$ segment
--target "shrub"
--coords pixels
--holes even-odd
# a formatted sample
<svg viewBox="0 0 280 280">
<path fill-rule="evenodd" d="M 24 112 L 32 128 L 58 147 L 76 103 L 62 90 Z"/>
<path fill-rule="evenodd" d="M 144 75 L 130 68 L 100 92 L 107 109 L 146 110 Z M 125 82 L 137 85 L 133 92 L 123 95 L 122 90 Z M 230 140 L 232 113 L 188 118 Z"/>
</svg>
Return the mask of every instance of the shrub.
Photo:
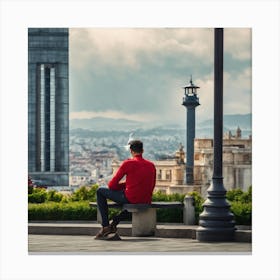
<svg viewBox="0 0 280 280">
<path fill-rule="evenodd" d="M 89 206 L 87 202 L 75 202 L 63 203 L 51 202 L 47 202 L 42 204 L 28 204 L 28 219 L 31 220 L 96 220 L 96 209 Z"/>
<path fill-rule="evenodd" d="M 251 203 L 252 201 L 252 187 L 250 186 L 248 190 L 248 191 L 243 192 L 240 188 L 235 189 L 227 191 L 226 198 L 230 201 L 238 201 L 244 203 Z"/>
<path fill-rule="evenodd" d="M 236 224 L 241 225 L 251 225 L 252 221 L 252 203 L 243 203 L 238 201 L 235 201 L 231 202 L 231 210 L 234 215 L 234 217 Z"/>
<path fill-rule="evenodd" d="M 183 219 L 183 210 L 181 209 L 157 209 L 157 221 L 160 222 L 176 222 L 181 223 Z M 184 200 L 184 196 L 186 195 L 178 194 L 166 194 L 161 191 L 158 191 L 154 193 L 152 197 L 152 201 L 169 201 L 167 202 L 178 201 L 183 202 Z"/>
<path fill-rule="evenodd" d="M 91 185 L 93 186 L 89 187 L 84 186 L 80 188 L 73 193 L 71 197 L 72 201 L 96 201 L 96 191 L 98 187 L 98 185 Z"/>
<path fill-rule="evenodd" d="M 176 194 L 166 194 L 161 191 L 158 191 L 154 193 L 153 192 L 152 201 L 178 201 L 183 202 L 184 198 L 185 195 L 174 193 Z"/>
<path fill-rule="evenodd" d="M 61 220 L 59 221 L 66 220 L 89 220 L 93 221 L 96 220 L 97 214 L 97 209 L 89 206 L 88 201 L 83 201 L 79 202 L 70 202 L 66 203 L 48 202 L 41 204 L 28 203 L 28 219 L 36 221 L 41 220 L 39 221 L 54 220 Z M 117 214 L 121 210 L 115 209 L 109 209 L 109 219 L 112 219 L 113 216 Z M 131 214 L 128 219 L 132 220 L 131 219 Z"/>
<path fill-rule="evenodd" d="M 37 188 L 33 188 L 32 193 L 28 194 L 28 202 L 31 203 L 42 203 L 46 201 L 47 197 L 47 193 L 45 189 Z"/>
<path fill-rule="evenodd" d="M 183 210 L 181 209 L 157 209 L 157 220 L 158 222 L 169 223 L 182 223 L 183 217 Z"/>
<path fill-rule="evenodd" d="M 201 212 L 202 214 L 203 208 L 203 204 L 205 200 L 202 197 L 197 191 L 192 191 L 194 192 L 189 192 L 188 195 L 192 196 L 194 200 L 195 216 L 195 220 L 198 225 L 199 216 Z"/>
<path fill-rule="evenodd" d="M 230 210 L 234 215 L 234 217 L 236 224 L 243 225 L 250 225 L 252 221 L 252 187 L 251 187 L 246 191 L 244 192 L 239 188 L 227 191 L 226 197 L 229 202 L 231 206 Z M 194 198 L 196 223 L 198 223 L 200 213 L 202 213 L 204 200 L 198 192 L 191 192 L 187 194 L 190 195 Z"/>
<path fill-rule="evenodd" d="M 34 187 L 32 186 L 28 186 L 28 194 L 32 194 L 33 192 Z"/>
<path fill-rule="evenodd" d="M 64 195 L 54 190 L 49 190 L 49 191 L 44 188 L 30 188 L 28 191 L 28 202 L 31 203 L 43 203 L 47 201 L 50 201 L 59 202 L 63 199 Z"/>
<path fill-rule="evenodd" d="M 226 196 L 229 201 L 231 205 L 231 210 L 234 215 L 235 220 L 236 224 L 249 225 L 252 223 L 252 187 L 250 186 L 248 190 L 248 191 L 243 192 L 240 188 L 231 190 L 228 191 Z"/>
<path fill-rule="evenodd" d="M 58 191 L 52 190 L 51 190 L 47 192 L 47 201 L 61 202 L 60 201 L 62 200 L 63 196 L 62 194 L 57 192 Z"/>
<path fill-rule="evenodd" d="M 60 202 L 63 203 L 69 203 L 71 201 L 70 197 L 69 197 L 65 195 L 64 195 L 61 200 Z"/>
</svg>

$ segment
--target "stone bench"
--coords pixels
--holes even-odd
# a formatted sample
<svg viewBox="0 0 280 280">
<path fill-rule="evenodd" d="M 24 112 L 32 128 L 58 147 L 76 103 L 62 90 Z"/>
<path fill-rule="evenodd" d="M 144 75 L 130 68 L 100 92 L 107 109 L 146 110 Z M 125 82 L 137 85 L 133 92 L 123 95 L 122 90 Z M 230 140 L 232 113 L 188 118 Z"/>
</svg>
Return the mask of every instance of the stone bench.
<svg viewBox="0 0 280 280">
<path fill-rule="evenodd" d="M 155 234 L 156 226 L 156 209 L 161 209 L 182 208 L 184 215 L 184 224 L 193 225 L 195 221 L 194 215 L 194 207 L 193 198 L 190 196 L 185 196 L 184 203 L 178 202 L 153 202 L 150 204 L 125 204 L 121 205 L 113 202 L 108 202 L 108 208 L 120 208 L 127 211 L 132 213 L 132 236 L 152 236 Z M 97 221 L 101 222 L 101 217 L 99 212 L 97 208 Z M 91 207 L 98 207 L 96 202 L 89 202 Z"/>
</svg>

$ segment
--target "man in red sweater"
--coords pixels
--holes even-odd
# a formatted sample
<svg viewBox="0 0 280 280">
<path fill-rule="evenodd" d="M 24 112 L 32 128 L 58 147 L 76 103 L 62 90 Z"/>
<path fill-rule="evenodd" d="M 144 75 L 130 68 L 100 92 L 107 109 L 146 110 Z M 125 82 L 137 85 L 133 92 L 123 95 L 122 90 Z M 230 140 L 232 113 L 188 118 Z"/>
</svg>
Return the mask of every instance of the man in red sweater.
<svg viewBox="0 0 280 280">
<path fill-rule="evenodd" d="M 108 188 L 104 187 L 97 188 L 97 203 L 102 219 L 102 228 L 96 236 L 95 239 L 101 239 L 105 237 L 110 233 L 116 232 L 116 227 L 120 221 L 124 219 L 128 214 L 127 210 L 123 210 L 120 214 L 114 217 L 112 222 L 109 225 L 107 198 L 120 204 L 133 203 L 142 203 L 147 204 L 151 203 L 153 190 L 155 186 L 156 174 L 156 170 L 154 164 L 142 157 L 143 151 L 143 143 L 138 140 L 134 140 L 129 143 L 132 158 L 124 161 L 112 179 L 108 184 Z M 127 180 L 123 183 L 119 182 L 125 175 Z"/>
</svg>

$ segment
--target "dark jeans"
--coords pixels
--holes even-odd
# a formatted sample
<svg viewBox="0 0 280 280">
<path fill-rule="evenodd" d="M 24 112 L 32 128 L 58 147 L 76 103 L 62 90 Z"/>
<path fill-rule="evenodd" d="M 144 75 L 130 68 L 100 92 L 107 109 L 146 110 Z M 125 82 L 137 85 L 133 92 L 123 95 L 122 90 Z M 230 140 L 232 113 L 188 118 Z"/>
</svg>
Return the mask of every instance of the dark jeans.
<svg viewBox="0 0 280 280">
<path fill-rule="evenodd" d="M 123 204 L 129 203 L 129 202 L 125 196 L 124 191 L 109 190 L 111 189 L 104 187 L 99 187 L 96 192 L 97 198 L 97 203 L 99 211 L 101 215 L 102 221 L 102 226 L 104 227 L 109 225 L 108 210 L 107 198 L 117 203 L 122 205 Z M 124 209 L 121 213 L 113 218 L 113 222 L 116 226 L 120 221 L 124 219 L 128 216 L 128 211 Z"/>
</svg>

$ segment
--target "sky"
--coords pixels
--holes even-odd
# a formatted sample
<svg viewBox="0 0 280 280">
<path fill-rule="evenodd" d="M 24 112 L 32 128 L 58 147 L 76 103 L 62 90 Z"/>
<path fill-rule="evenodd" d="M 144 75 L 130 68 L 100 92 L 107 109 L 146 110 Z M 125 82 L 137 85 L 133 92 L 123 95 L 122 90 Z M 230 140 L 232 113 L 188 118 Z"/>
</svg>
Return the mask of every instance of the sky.
<svg viewBox="0 0 280 280">
<path fill-rule="evenodd" d="M 198 122 L 213 118 L 214 76 L 214 28 L 78 28 L 70 29 L 69 41 L 70 111 L 70 121 L 74 119 L 84 119 L 96 117 L 120 118 L 150 123 L 174 123 L 181 124 L 185 123 L 186 113 L 186 108 L 181 105 L 184 93 L 183 86 L 189 83 L 191 74 L 195 85 L 199 86 L 198 94 L 201 105 L 196 108 L 196 118 Z M 224 28 L 224 114 L 244 114 L 251 113 L 251 66 L 252 62 L 251 45 L 251 28 Z"/>
</svg>

